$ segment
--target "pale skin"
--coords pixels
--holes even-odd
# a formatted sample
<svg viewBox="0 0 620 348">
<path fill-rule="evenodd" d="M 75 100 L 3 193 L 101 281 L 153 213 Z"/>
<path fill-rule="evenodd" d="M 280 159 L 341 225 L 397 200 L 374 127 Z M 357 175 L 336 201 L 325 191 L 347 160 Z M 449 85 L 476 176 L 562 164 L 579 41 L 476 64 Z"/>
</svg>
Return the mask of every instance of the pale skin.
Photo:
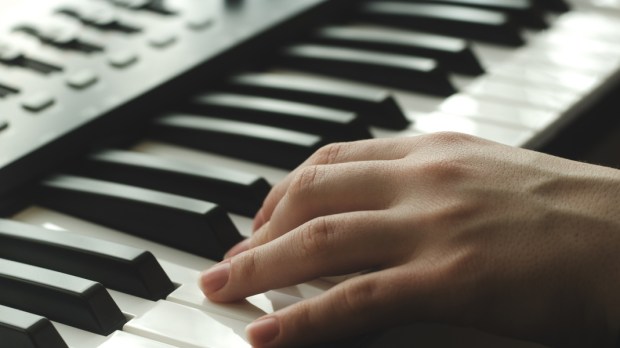
<svg viewBox="0 0 620 348">
<path fill-rule="evenodd" d="M 555 347 L 613 347 L 620 332 L 620 171 L 562 159 L 526 150 L 516 149 L 454 132 L 408 138 L 375 140 L 330 145 L 319 151 L 272 189 L 255 219 L 253 236 L 230 250 L 225 260 L 204 273 L 200 281 L 204 292 L 212 301 L 229 302 L 272 289 L 293 285 L 320 277 L 363 272 L 319 295 L 266 316 L 247 327 L 248 338 L 255 347 L 301 346 L 402 324 L 420 321 L 472 327 L 497 334 L 543 343 Z"/>
</svg>

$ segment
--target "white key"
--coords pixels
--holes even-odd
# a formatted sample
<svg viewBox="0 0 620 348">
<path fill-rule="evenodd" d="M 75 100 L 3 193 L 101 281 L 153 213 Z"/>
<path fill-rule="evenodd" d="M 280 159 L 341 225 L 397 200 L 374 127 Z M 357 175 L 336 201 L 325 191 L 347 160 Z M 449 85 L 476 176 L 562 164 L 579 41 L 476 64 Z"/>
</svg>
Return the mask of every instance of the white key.
<svg viewBox="0 0 620 348">
<path fill-rule="evenodd" d="M 415 120 L 414 128 L 419 131 L 425 133 L 448 131 L 458 132 L 472 135 L 512 146 L 523 146 L 533 135 L 533 131 L 525 129 L 517 129 L 479 121 L 467 117 L 451 115 L 439 112 L 427 114 L 423 114 L 411 115 Z"/>
<path fill-rule="evenodd" d="M 542 130 L 555 120 L 558 116 L 555 112 L 522 105 L 518 105 L 508 102 L 500 102 L 466 94 L 461 93 L 452 96 L 447 99 L 440 105 L 439 110 L 444 113 L 460 116 L 464 116 L 485 121 L 496 122 L 500 124 L 521 128 L 536 130 Z"/>
<path fill-rule="evenodd" d="M 108 337 L 109 338 L 102 344 L 97 348 L 118 348 L 122 347 L 141 348 L 174 348 L 174 346 L 135 335 L 125 332 L 121 331 L 117 331 Z"/>
<path fill-rule="evenodd" d="M 166 273 L 171 275 L 174 281 L 181 284 L 167 299 L 172 302 L 175 302 L 214 313 L 230 317 L 248 323 L 266 314 L 272 312 L 274 308 L 269 308 L 269 305 L 263 305 L 263 307 L 271 310 L 263 310 L 259 307 L 252 305 L 253 302 L 268 302 L 264 295 L 253 295 L 254 301 L 250 300 L 231 304 L 223 304 L 215 303 L 206 299 L 197 284 L 200 272 L 183 267 L 167 261 L 159 261 Z M 300 298 L 294 298 L 292 303 L 298 302 Z"/>
<path fill-rule="evenodd" d="M 603 82 L 603 76 L 598 74 L 592 74 L 565 67 L 544 65 L 543 64 L 533 65 L 529 62 L 522 62 L 525 64 L 506 64 L 493 69 L 489 72 L 492 76 L 523 84 L 541 86 L 555 89 L 572 91 L 582 96 L 586 96 Z"/>
<path fill-rule="evenodd" d="M 106 337 L 69 326 L 56 322 L 52 322 L 54 326 L 62 337 L 69 347 L 74 348 L 95 348 L 106 341 Z"/>
<path fill-rule="evenodd" d="M 539 108 L 560 113 L 568 109 L 580 99 L 578 95 L 569 91 L 560 91 L 535 85 L 521 84 L 515 82 L 511 83 L 494 78 L 494 79 L 489 78 L 478 82 L 472 85 L 464 92 L 471 95 L 483 97 L 500 101 L 508 101 L 531 107 Z"/>
<path fill-rule="evenodd" d="M 246 323 L 214 314 L 210 314 L 200 310 L 165 301 L 159 301 L 153 309 L 141 316 L 131 320 L 124 326 L 124 331 L 179 347 L 204 348 L 208 347 L 219 348 L 232 347 L 250 347 L 245 338 L 245 329 Z"/>
</svg>

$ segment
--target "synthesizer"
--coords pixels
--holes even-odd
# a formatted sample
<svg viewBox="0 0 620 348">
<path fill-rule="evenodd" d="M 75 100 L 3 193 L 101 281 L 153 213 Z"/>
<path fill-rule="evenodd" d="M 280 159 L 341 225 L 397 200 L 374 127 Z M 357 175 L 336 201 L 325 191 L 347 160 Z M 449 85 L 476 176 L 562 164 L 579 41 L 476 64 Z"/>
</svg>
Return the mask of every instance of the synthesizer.
<svg viewBox="0 0 620 348">
<path fill-rule="evenodd" d="M 539 149 L 565 127 L 585 115 L 597 102 L 617 88 L 620 75 L 620 0 L 401 0 L 397 1 L 275 0 L 100 0 L 4 1 L 0 2 L 0 267 L 0 341 L 15 347 L 244 347 L 244 325 L 265 314 L 328 290 L 335 280 L 322 279 L 250 297 L 240 304 L 216 304 L 205 299 L 196 285 L 199 273 L 217 262 L 228 248 L 250 233 L 251 219 L 268 190 L 313 151 L 330 142 L 380 137 L 404 137 L 442 131 L 463 132 L 513 146 Z M 538 347 L 532 344 L 449 327 L 421 323 L 366 340 L 364 346 L 407 346 L 436 347 L 469 346 Z"/>
</svg>

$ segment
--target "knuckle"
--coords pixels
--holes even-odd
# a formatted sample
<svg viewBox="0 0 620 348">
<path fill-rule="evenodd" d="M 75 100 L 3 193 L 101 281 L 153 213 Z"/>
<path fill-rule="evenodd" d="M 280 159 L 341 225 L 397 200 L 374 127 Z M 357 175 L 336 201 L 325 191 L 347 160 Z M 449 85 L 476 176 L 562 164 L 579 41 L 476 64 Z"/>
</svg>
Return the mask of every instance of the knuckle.
<svg viewBox="0 0 620 348">
<path fill-rule="evenodd" d="M 313 156 L 312 163 L 319 164 L 332 164 L 337 163 L 339 158 L 340 154 L 345 146 L 345 143 L 332 143 L 322 147 L 318 150 L 316 152 Z"/>
<path fill-rule="evenodd" d="M 468 176 L 471 170 L 471 165 L 467 163 L 463 160 L 458 158 L 442 158 L 439 156 L 419 164 L 418 165 L 418 169 L 424 177 L 431 179 L 431 180 L 443 183 L 460 181 Z"/>
<path fill-rule="evenodd" d="M 319 217 L 307 223 L 300 233 L 301 245 L 304 255 L 316 257 L 318 255 L 328 252 L 328 248 L 334 232 L 334 226 L 324 217 Z"/>
<path fill-rule="evenodd" d="M 259 254 L 254 250 L 249 250 L 249 251 L 232 258 L 232 271 L 233 279 L 237 279 L 241 280 L 245 282 L 252 278 L 257 274 L 261 274 L 257 269 L 259 266 Z"/>
<path fill-rule="evenodd" d="M 456 132 L 439 132 L 432 134 L 429 136 L 432 142 L 440 144 L 446 146 L 451 146 L 462 145 L 460 144 L 475 142 L 477 138 L 473 136 L 467 134 Z"/>
<path fill-rule="evenodd" d="M 321 176 L 321 167 L 317 165 L 313 165 L 301 169 L 294 177 L 291 182 L 289 187 L 288 194 L 292 196 L 304 196 L 311 192 L 318 182 Z"/>
<path fill-rule="evenodd" d="M 355 285 L 346 286 L 342 288 L 340 302 L 343 307 L 343 310 L 350 313 L 361 313 L 359 314 L 367 313 L 368 307 L 373 303 L 380 300 L 379 298 L 378 300 L 380 288 L 376 281 L 367 280 L 365 281 L 356 283 Z"/>
</svg>

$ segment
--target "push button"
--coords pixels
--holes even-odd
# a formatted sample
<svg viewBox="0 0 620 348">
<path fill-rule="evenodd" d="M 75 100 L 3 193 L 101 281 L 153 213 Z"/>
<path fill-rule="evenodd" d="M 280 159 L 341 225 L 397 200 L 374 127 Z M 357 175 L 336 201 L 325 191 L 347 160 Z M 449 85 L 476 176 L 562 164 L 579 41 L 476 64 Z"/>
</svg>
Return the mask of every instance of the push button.
<svg viewBox="0 0 620 348">
<path fill-rule="evenodd" d="M 207 28 L 213 25 L 214 21 L 213 17 L 208 15 L 204 15 L 200 16 L 196 15 L 188 19 L 187 24 L 188 28 L 189 28 L 193 30 L 202 30 Z"/>
<path fill-rule="evenodd" d="M 152 47 L 159 48 L 165 48 L 175 43 L 177 39 L 177 35 L 170 33 L 159 33 L 154 35 L 149 38 L 149 43 Z"/>
<path fill-rule="evenodd" d="M 23 108 L 29 111 L 35 112 L 39 112 L 49 107 L 55 103 L 55 99 L 49 94 L 45 92 L 40 92 L 26 97 L 22 103 Z"/>
<path fill-rule="evenodd" d="M 67 80 L 67 84 L 71 87 L 78 89 L 83 89 L 92 85 L 97 82 L 98 76 L 92 71 L 87 69 L 83 69 L 76 72 L 69 76 Z"/>
<path fill-rule="evenodd" d="M 138 61 L 138 55 L 130 51 L 118 51 L 113 53 L 109 56 L 108 61 L 110 65 L 116 68 L 124 68 L 134 64 Z"/>
<path fill-rule="evenodd" d="M 4 119 L 5 118 L 0 118 L 0 131 L 2 131 L 8 128 L 9 125 L 8 120 Z"/>
</svg>

